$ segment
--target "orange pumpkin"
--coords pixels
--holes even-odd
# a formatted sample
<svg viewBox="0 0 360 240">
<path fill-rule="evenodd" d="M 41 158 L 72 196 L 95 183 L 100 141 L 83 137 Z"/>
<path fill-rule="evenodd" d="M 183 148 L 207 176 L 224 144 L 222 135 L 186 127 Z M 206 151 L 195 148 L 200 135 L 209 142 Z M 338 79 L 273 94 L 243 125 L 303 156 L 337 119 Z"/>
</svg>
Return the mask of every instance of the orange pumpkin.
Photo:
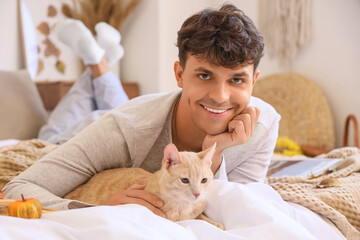
<svg viewBox="0 0 360 240">
<path fill-rule="evenodd" d="M 4 199 L 4 197 L 2 191 L 0 189 L 0 199 Z"/>
<path fill-rule="evenodd" d="M 30 219 L 40 218 L 42 213 L 42 207 L 41 202 L 37 199 L 32 198 L 26 199 L 24 197 L 22 193 L 21 195 L 22 199 L 14 201 L 8 206 L 8 210 L 9 216 L 11 216 Z"/>
</svg>

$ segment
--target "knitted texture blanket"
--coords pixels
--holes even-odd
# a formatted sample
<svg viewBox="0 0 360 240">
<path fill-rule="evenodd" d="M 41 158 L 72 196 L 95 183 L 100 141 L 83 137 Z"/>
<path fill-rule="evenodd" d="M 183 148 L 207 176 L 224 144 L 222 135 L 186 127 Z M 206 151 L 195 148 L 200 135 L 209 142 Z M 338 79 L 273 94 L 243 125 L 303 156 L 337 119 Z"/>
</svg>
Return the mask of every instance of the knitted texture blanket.
<svg viewBox="0 0 360 240">
<path fill-rule="evenodd" d="M 8 182 L 18 175 L 23 171 L 29 167 L 39 159 L 57 147 L 58 146 L 38 139 L 31 139 L 33 140 L 20 141 L 19 143 L 3 147 L 0 148 L 0 189 L 2 189 L 5 185 Z"/>
<path fill-rule="evenodd" d="M 360 149 L 356 148 L 338 148 L 326 154 L 318 156 L 320 158 L 342 158 L 343 160 L 335 172 L 313 179 L 306 177 L 289 177 L 275 178 L 269 177 L 266 182 L 277 191 L 285 201 L 293 202 L 301 205 L 309 209 L 330 219 L 338 228 L 347 239 L 360 239 Z M 39 159 L 59 146 L 37 139 L 33 139 L 20 142 L 16 144 L 0 148 L 0 190 L 4 187 L 6 183 L 11 180 L 33 164 Z M 339 179 L 339 186 L 335 187 L 319 188 L 319 183 L 323 180 L 328 178 Z"/>
<path fill-rule="evenodd" d="M 317 158 L 342 158 L 343 160 L 335 172 L 330 173 L 317 178 L 301 177 L 294 177 L 268 178 L 267 183 L 278 192 L 285 201 L 293 202 L 301 205 L 313 211 L 326 217 L 332 221 L 347 239 L 360 239 L 360 153 L 360 149 L 347 147 L 336 149 L 326 154 L 320 155 Z M 338 186 L 334 187 L 330 187 L 320 188 L 320 182 L 324 182 L 329 179 L 337 179 Z"/>
</svg>

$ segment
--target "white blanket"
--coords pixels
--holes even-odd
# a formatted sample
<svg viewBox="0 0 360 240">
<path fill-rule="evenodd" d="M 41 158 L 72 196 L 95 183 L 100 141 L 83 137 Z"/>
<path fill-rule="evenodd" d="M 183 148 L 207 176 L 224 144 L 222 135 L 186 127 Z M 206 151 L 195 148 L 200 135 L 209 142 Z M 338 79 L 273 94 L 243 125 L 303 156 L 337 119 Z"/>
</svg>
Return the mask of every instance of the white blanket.
<svg viewBox="0 0 360 240">
<path fill-rule="evenodd" d="M 97 239 L 104 239 L 108 240 L 115 239 L 204 239 L 209 240 L 214 239 L 254 239 L 258 240 L 285 239 L 299 240 L 308 239 L 345 239 L 339 232 L 335 230 L 318 215 L 301 206 L 284 202 L 278 194 L 268 185 L 260 183 L 253 183 L 245 185 L 219 181 L 215 180 L 209 195 L 209 201 L 205 213 L 211 218 L 223 224 L 227 230 L 223 231 L 204 221 L 198 220 L 188 220 L 175 223 L 157 216 L 144 207 L 137 205 L 103 206 L 55 212 L 44 214 L 41 219 L 23 219 L 11 217 L 0 216 L 0 239 L 4 240 L 9 239 L 82 239 L 86 240 Z"/>
</svg>

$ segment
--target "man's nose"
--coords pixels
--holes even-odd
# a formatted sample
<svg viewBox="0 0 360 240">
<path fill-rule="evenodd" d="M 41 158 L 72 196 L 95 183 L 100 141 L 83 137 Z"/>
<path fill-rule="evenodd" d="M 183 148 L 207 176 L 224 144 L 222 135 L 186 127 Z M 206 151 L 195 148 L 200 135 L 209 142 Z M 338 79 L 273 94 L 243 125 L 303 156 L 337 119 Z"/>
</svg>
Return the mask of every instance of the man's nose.
<svg viewBox="0 0 360 240">
<path fill-rule="evenodd" d="M 225 82 L 221 82 L 214 85 L 213 84 L 212 89 L 210 89 L 209 97 L 218 103 L 228 102 L 228 101 L 230 97 L 230 91 L 228 87 Z"/>
</svg>

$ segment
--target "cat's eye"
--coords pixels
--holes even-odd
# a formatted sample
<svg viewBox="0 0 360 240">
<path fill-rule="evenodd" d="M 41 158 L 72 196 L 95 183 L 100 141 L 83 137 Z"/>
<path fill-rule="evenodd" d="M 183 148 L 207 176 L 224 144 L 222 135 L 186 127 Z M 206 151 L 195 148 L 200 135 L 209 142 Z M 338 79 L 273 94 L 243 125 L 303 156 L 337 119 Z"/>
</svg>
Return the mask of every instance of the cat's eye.
<svg viewBox="0 0 360 240">
<path fill-rule="evenodd" d="M 189 183 L 189 179 L 187 178 L 181 178 L 181 182 L 185 184 Z"/>
<path fill-rule="evenodd" d="M 203 178 L 201 181 L 201 183 L 206 183 L 207 182 L 207 178 Z"/>
</svg>

